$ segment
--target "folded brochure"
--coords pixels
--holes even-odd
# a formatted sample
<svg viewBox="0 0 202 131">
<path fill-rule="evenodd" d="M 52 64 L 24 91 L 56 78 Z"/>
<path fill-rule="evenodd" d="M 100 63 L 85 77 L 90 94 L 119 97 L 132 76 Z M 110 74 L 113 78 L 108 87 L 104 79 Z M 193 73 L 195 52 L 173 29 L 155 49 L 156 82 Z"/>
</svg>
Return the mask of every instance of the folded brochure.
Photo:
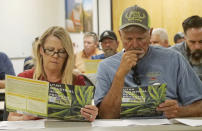
<svg viewBox="0 0 202 131">
<path fill-rule="evenodd" d="M 156 109 L 158 106 L 160 104 L 165 101 L 166 95 L 166 85 L 164 82 L 163 84 L 155 85 L 144 86 L 130 87 L 125 87 L 123 88 L 123 92 L 121 108 L 121 118 L 145 118 L 149 117 L 158 118 L 163 118 L 163 112 L 156 111 Z"/>
<path fill-rule="evenodd" d="M 80 109 L 86 105 L 91 105 L 93 100 L 94 92 L 94 86 L 87 86 L 71 85 L 63 84 L 51 83 L 44 81 L 30 79 L 26 78 L 18 77 L 7 75 L 6 78 L 6 86 L 5 93 L 6 107 L 7 111 L 12 112 L 16 112 L 25 114 L 34 115 L 40 117 L 56 118 L 65 120 L 70 121 L 85 121 L 85 119 L 81 116 Z"/>
</svg>

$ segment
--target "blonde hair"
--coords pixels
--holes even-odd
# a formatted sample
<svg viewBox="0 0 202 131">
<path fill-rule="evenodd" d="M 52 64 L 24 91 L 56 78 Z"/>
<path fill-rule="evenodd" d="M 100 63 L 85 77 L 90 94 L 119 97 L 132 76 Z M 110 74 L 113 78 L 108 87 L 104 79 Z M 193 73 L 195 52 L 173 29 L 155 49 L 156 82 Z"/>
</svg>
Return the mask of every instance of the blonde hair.
<svg viewBox="0 0 202 131">
<path fill-rule="evenodd" d="M 64 30 L 64 28 L 56 26 L 54 26 L 49 28 L 48 28 L 43 34 L 38 41 L 37 40 L 36 47 L 34 53 L 36 60 L 36 65 L 34 74 L 33 79 L 37 79 L 38 81 L 41 77 L 45 77 L 43 78 L 47 79 L 46 73 L 45 73 L 43 65 L 43 59 L 40 53 L 40 47 L 43 47 L 46 39 L 47 39 L 47 37 L 51 36 L 51 35 L 58 38 L 61 41 L 62 45 L 66 51 L 68 55 L 65 61 L 61 73 L 62 71 L 62 80 L 61 78 L 62 83 L 67 84 L 72 84 L 73 80 L 73 74 L 72 74 L 74 66 L 74 58 L 73 45 L 70 37 L 68 32 Z"/>
</svg>

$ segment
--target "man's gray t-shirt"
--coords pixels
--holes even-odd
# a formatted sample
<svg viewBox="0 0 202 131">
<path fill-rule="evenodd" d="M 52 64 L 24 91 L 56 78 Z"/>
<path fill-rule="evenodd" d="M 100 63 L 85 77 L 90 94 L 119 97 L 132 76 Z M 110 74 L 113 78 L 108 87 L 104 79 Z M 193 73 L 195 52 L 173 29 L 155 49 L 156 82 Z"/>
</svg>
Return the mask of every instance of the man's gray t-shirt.
<svg viewBox="0 0 202 131">
<path fill-rule="evenodd" d="M 168 99 L 173 99 L 178 100 L 179 103 L 183 105 L 187 105 L 197 100 L 202 99 L 202 83 L 187 61 L 185 60 L 183 56 L 176 52 L 169 49 L 164 48 L 155 46 L 150 46 L 148 51 L 146 55 L 142 59 L 138 61 L 137 67 L 137 71 L 139 75 L 142 85 L 143 86 L 151 85 L 155 83 L 167 83 L 167 95 L 166 95 Z M 109 90 L 116 72 L 120 64 L 121 59 L 124 52 L 121 52 L 103 60 L 99 65 L 97 74 L 97 78 L 96 89 L 94 97 L 95 103 L 96 105 L 100 103 Z M 125 78 L 124 87 L 137 87 L 133 80 L 133 71 L 130 71 Z"/>
<path fill-rule="evenodd" d="M 186 43 L 184 42 L 177 44 L 171 47 L 170 48 L 170 49 L 175 50 L 179 52 L 184 56 L 187 61 L 189 61 L 187 50 Z M 198 64 L 200 65 L 192 65 L 193 70 L 194 70 L 199 77 L 202 82 L 202 64 Z"/>
</svg>

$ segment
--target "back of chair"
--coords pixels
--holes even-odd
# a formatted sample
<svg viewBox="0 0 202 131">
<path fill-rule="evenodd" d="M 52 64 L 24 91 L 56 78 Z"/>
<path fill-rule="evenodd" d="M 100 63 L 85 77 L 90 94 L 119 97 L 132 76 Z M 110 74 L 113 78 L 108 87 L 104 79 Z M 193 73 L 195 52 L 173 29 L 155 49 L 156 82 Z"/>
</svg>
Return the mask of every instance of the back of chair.
<svg viewBox="0 0 202 131">
<path fill-rule="evenodd" d="M 8 115 L 9 114 L 6 110 L 6 106 L 4 102 L 4 110 L 3 117 L 3 121 L 7 121 Z"/>
<path fill-rule="evenodd" d="M 83 78 L 84 76 L 84 81 L 86 86 L 94 86 L 95 88 L 95 84 L 93 83 L 91 79 L 89 79 L 89 77 L 85 75 L 82 74 Z"/>
</svg>

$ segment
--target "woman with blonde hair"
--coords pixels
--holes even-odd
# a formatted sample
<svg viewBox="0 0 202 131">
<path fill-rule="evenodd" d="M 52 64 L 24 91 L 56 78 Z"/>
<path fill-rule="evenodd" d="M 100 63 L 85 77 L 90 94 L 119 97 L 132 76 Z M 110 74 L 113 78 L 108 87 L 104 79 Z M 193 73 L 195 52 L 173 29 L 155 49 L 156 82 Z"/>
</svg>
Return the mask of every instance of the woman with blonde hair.
<svg viewBox="0 0 202 131">
<path fill-rule="evenodd" d="M 60 83 L 74 85 L 85 85 L 84 78 L 83 76 L 77 76 L 73 74 L 74 62 L 74 56 L 73 47 L 71 39 L 69 35 L 64 29 L 64 28 L 56 26 L 53 26 L 46 30 L 45 32 L 35 44 L 35 49 L 34 54 L 36 63 L 34 68 L 21 73 L 17 76 L 24 77 L 38 80 L 42 80 L 51 82 L 56 83 Z M 98 113 L 98 110 L 96 106 L 92 105 L 86 105 L 85 107 L 81 109 L 81 115 L 86 119 L 90 121 L 96 120 L 95 119 Z M 12 112 L 10 112 L 8 118 L 8 120 L 14 120 L 12 121 L 21 120 L 31 120 L 38 119 L 37 117 L 20 114 Z"/>
</svg>

